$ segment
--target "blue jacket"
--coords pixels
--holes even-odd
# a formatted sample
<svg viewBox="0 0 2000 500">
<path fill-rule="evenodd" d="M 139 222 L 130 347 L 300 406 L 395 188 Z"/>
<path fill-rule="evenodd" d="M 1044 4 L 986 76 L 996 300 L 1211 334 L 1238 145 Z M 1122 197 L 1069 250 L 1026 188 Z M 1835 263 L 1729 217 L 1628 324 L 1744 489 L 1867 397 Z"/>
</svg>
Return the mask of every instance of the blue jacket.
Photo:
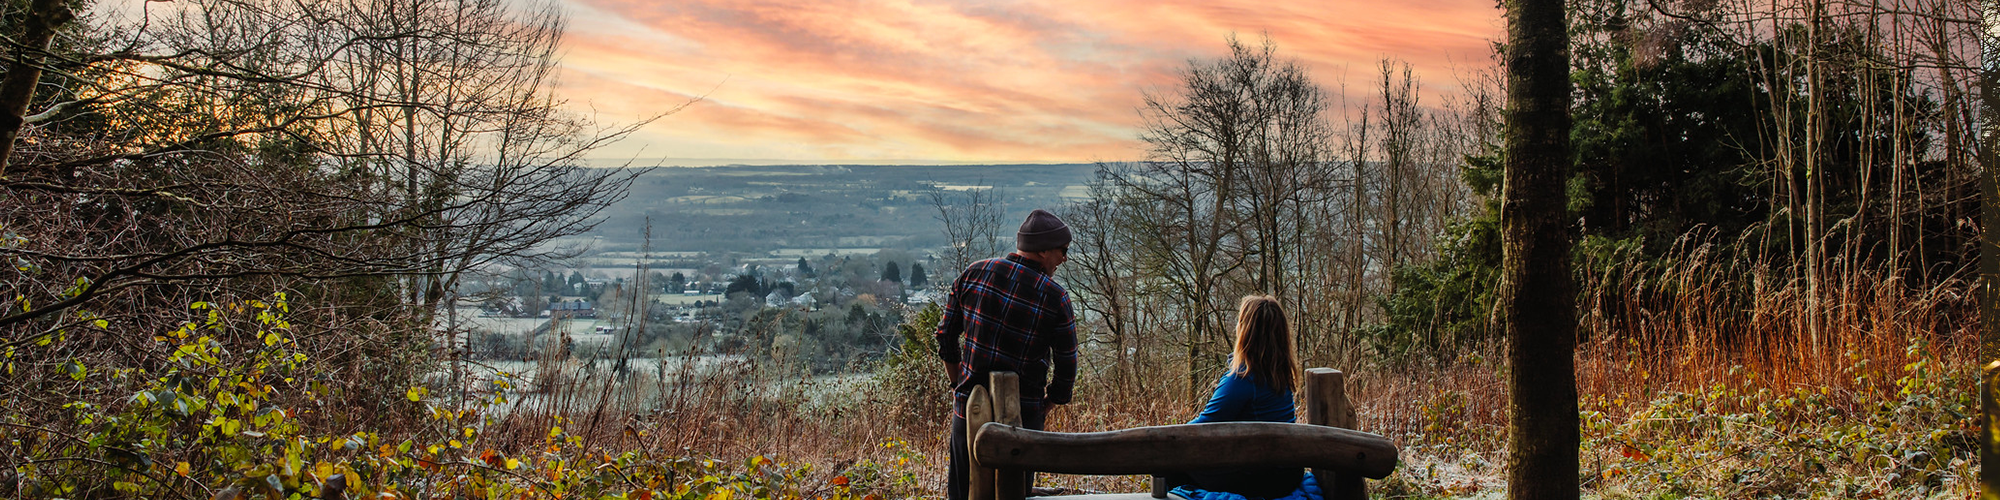
<svg viewBox="0 0 2000 500">
<path fill-rule="evenodd" d="M 1188 500 L 1245 500 L 1265 498 L 1286 498 L 1294 500 L 1321 500 L 1315 484 L 1302 481 L 1303 471 L 1297 467 L 1273 468 L 1236 468 L 1189 472 L 1187 479 L 1192 483 L 1173 491 L 1177 495 Z M 1202 412 L 1191 423 L 1255 421 L 1288 423 L 1296 421 L 1292 391 L 1277 391 L 1257 382 L 1247 374 L 1226 374 L 1219 380 L 1212 396 Z M 1309 491 L 1301 486 L 1314 486 Z"/>
<path fill-rule="evenodd" d="M 1295 422 L 1294 394 L 1290 391 L 1277 391 L 1255 381 L 1250 374 L 1225 373 L 1218 382 L 1212 396 L 1200 414 L 1189 423 L 1254 421 L 1259 422 Z"/>
</svg>

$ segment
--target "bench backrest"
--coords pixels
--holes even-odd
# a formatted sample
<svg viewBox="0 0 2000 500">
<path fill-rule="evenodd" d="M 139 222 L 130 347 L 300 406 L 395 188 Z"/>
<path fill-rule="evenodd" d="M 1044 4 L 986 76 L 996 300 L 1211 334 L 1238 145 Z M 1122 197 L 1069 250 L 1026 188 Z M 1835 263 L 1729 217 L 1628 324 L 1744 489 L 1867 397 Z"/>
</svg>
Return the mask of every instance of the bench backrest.
<svg viewBox="0 0 2000 500">
<path fill-rule="evenodd" d="M 965 408 L 972 463 L 971 500 L 1019 500 L 1025 498 L 1026 490 L 1019 473 L 995 474 L 996 469 L 1096 475 L 1162 474 L 1230 467 L 1312 467 L 1329 499 L 1366 499 L 1364 478 L 1383 479 L 1396 467 L 1398 451 L 1391 441 L 1379 435 L 1351 430 L 1357 418 L 1345 394 L 1344 373 L 1326 368 L 1313 368 L 1306 371 L 1306 424 L 1242 422 L 1170 425 L 1091 433 L 1045 432 L 1021 428 L 1018 379 L 1012 372 L 994 372 L 986 387 L 976 387 Z M 1164 488 L 1156 481 L 1154 497 L 1164 497 Z"/>
</svg>

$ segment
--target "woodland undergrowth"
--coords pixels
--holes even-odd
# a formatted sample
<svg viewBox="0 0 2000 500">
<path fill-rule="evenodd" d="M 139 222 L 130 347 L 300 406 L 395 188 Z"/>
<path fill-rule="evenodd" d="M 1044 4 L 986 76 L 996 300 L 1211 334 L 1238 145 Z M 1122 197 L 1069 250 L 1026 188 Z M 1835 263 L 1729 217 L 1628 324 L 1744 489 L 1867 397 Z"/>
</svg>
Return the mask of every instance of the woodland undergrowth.
<svg viewBox="0 0 2000 500">
<path fill-rule="evenodd" d="M 603 361 L 543 359 L 540 375 L 497 372 L 458 380 L 437 376 L 386 392 L 402 396 L 362 409 L 349 402 L 297 341 L 312 327 L 289 324 L 287 296 L 193 304 L 180 328 L 150 335 L 168 363 L 155 369 L 68 362 L 26 363 L 7 352 L 7 378 L 63 382 L 37 394 L 64 399 L 62 415 L 10 415 L 0 425 L 0 457 L 13 464 L 0 481 L 0 495 L 23 498 L 896 498 L 941 496 L 946 458 L 943 437 L 949 402 L 928 334 L 937 310 L 916 311 L 898 330 L 900 347 L 886 358 L 856 368 L 872 377 L 812 377 L 809 370 L 744 354 L 717 362 L 668 364 L 674 353 L 659 353 L 657 372 L 622 371 Z M 1963 277 L 1949 277 L 1928 288 L 1911 287 L 1901 276 L 1855 272 L 1811 297 L 1797 281 L 1724 283 L 1716 263 L 1686 262 L 1611 279 L 1586 279 L 1586 299 L 1620 296 L 1618 303 L 1587 302 L 1577 366 L 1582 414 L 1582 482 L 1588 495 L 1605 498 L 1963 498 L 1972 493 L 1976 437 L 1976 304 Z M 1438 365 L 1346 367 L 1363 430 L 1387 435 L 1402 448 L 1399 470 L 1371 488 L 1381 498 L 1493 497 L 1504 485 L 1506 372 L 1498 346 L 1485 344 Z M 1200 406 L 1178 387 L 1148 386 L 1109 376 L 1086 358 L 1076 401 L 1051 414 L 1051 429 L 1078 432 L 1183 422 Z M 1039 485 L 1078 491 L 1146 491 L 1145 477 L 1042 476 Z M 262 349 L 224 349 L 222 339 L 255 339 Z M 1155 380 L 1180 380 L 1165 367 Z"/>
</svg>

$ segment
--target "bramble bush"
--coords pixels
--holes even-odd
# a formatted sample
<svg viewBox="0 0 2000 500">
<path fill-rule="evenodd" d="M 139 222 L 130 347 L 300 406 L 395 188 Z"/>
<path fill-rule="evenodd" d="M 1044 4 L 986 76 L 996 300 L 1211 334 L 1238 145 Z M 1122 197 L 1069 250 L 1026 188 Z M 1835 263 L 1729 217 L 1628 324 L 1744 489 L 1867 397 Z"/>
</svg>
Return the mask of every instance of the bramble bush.
<svg viewBox="0 0 2000 500">
<path fill-rule="evenodd" d="M 411 386 L 382 409 L 414 415 L 409 426 L 340 432 L 320 413 L 353 409 L 324 409 L 305 403 L 334 388 L 309 368 L 312 358 L 297 348 L 296 327 L 285 320 L 290 305 L 280 293 L 267 300 L 192 304 L 200 317 L 150 340 L 172 352 L 159 368 L 99 368 L 72 359 L 54 366 L 80 390 L 48 395 L 70 399 L 56 425 L 32 423 L 23 413 L 9 413 L 0 427 L 0 454 L 9 464 L 0 495 L 17 498 L 481 498 L 732 499 L 873 499 L 892 492 L 912 495 L 917 487 L 913 468 L 925 466 L 923 456 L 898 439 L 880 443 L 897 458 L 887 464 L 865 461 L 827 472 L 762 454 L 737 463 L 637 450 L 602 450 L 562 427 L 571 421 L 560 416 L 531 443 L 497 438 L 514 382 L 503 378 L 467 400 L 453 401 L 433 395 L 429 386 Z M 217 336 L 238 328 L 252 331 L 263 347 L 246 351 L 227 350 Z"/>
<path fill-rule="evenodd" d="M 1583 400 L 1584 482 L 1610 498 L 1703 497 L 1726 498 L 1920 498 L 1971 487 L 1970 467 L 1976 460 L 1976 400 L 1964 388 L 1974 381 L 1970 368 L 1942 366 L 1919 340 L 1906 350 L 1908 360 L 1894 380 L 1861 380 L 1855 385 L 1892 384 L 1896 398 L 1878 399 L 1865 392 L 1800 387 L 1787 391 L 1741 388 L 1734 384 L 1714 384 L 1691 391 L 1661 392 L 1642 402 L 1627 402 L 1600 395 Z M 1755 375 L 1737 366 L 1730 375 L 1752 380 Z M 1870 370 L 1854 369 L 1855 377 L 1880 377 Z M 1617 416 L 1628 403 L 1637 408 L 1624 417 Z"/>
</svg>

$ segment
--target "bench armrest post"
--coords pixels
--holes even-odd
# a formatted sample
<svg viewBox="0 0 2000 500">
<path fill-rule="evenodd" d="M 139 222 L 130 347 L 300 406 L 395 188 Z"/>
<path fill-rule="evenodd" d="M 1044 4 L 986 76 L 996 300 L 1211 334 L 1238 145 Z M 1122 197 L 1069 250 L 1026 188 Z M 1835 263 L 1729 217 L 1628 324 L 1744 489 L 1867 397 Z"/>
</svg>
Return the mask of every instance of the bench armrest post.
<svg viewBox="0 0 2000 500">
<path fill-rule="evenodd" d="M 974 386 L 965 405 L 965 430 L 969 479 L 968 484 L 968 500 L 995 500 L 995 474 L 993 469 L 982 465 L 973 451 L 979 429 L 985 424 L 993 421 L 993 401 L 986 386 Z"/>
<path fill-rule="evenodd" d="M 1023 423 L 1021 413 L 1019 379 L 1016 373 L 1008 371 L 997 371 L 990 374 L 989 385 L 992 389 L 992 394 L 995 422 L 1014 427 L 1020 427 Z M 1025 500 L 1028 490 L 1031 471 L 1010 468 L 996 470 L 994 482 L 997 500 Z"/>
<path fill-rule="evenodd" d="M 1343 372 L 1328 368 L 1313 368 L 1306 371 L 1305 381 L 1308 424 L 1348 429 L 1355 429 L 1357 417 L 1345 393 L 1345 376 Z M 1366 500 L 1367 496 L 1364 479 L 1357 474 L 1315 469 L 1314 474 L 1319 480 L 1328 500 Z"/>
</svg>

